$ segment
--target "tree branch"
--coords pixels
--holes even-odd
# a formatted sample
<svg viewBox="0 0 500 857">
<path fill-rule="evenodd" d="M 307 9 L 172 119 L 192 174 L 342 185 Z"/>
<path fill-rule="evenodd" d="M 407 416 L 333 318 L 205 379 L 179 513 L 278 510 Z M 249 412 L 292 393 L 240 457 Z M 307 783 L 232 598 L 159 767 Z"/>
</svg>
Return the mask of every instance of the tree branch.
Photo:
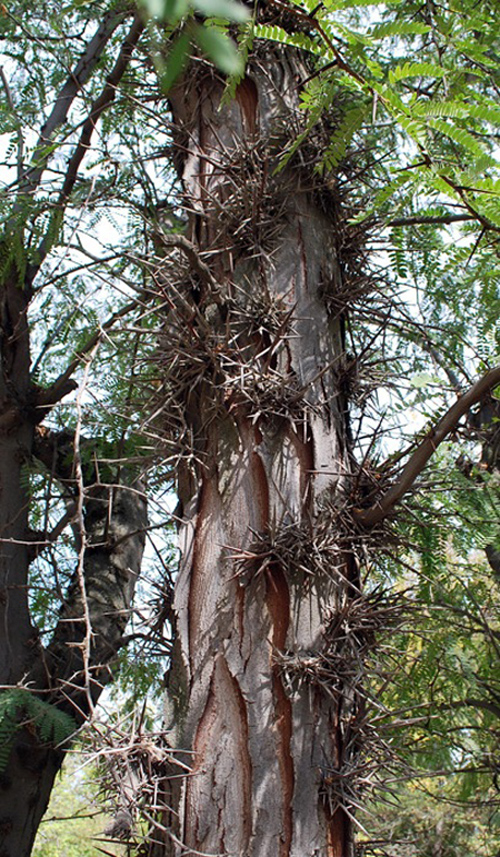
<svg viewBox="0 0 500 857">
<path fill-rule="evenodd" d="M 207 286 L 213 291 L 218 291 L 218 286 L 207 264 L 203 262 L 195 245 L 184 236 L 180 234 L 167 234 L 163 232 L 157 232 L 159 238 L 163 247 L 167 249 L 176 248 L 181 249 L 186 256 L 191 266 L 199 276 L 203 284 Z"/>
<path fill-rule="evenodd" d="M 86 83 L 92 74 L 111 36 L 123 19 L 123 13 L 118 13 L 113 8 L 105 14 L 95 34 L 72 72 L 70 72 L 56 99 L 53 109 L 41 129 L 34 153 L 31 165 L 24 175 L 20 190 L 23 194 L 28 193 L 32 194 L 39 184 L 51 152 L 50 146 L 54 132 L 65 122 L 73 100 Z"/>
<path fill-rule="evenodd" d="M 29 562 L 31 563 L 38 558 L 42 551 L 48 546 L 56 542 L 67 526 L 72 524 L 74 520 L 76 512 L 76 505 L 73 501 L 69 503 L 67 510 L 50 532 L 40 531 L 34 531 L 30 532 L 30 542 L 32 545 L 29 556 Z"/>
<path fill-rule="evenodd" d="M 83 500 L 86 540 L 81 566 L 84 584 L 82 588 L 79 574 L 80 564 L 75 570 L 68 588 L 53 637 L 46 651 L 46 660 L 54 685 L 60 693 L 65 688 L 71 703 L 68 712 L 78 720 L 89 713 L 104 687 L 111 679 L 115 657 L 122 645 L 123 636 L 131 612 L 135 588 L 139 576 L 148 522 L 145 498 L 140 483 L 129 473 L 121 472 L 126 484 L 114 485 L 104 484 L 86 488 Z M 88 616 L 88 625 L 82 618 Z"/>
<path fill-rule="evenodd" d="M 78 172 L 83 159 L 89 150 L 93 133 L 98 121 L 102 114 L 115 98 L 117 87 L 127 68 L 135 47 L 144 29 L 144 23 L 137 12 L 127 35 L 124 40 L 114 66 L 108 77 L 102 91 L 92 104 L 87 118 L 83 124 L 79 140 L 70 159 L 55 209 L 60 214 L 65 208 L 78 176 Z M 26 276 L 26 284 L 29 288 L 51 248 L 53 241 L 46 233 L 38 248 L 36 264 L 29 267 Z"/>
<path fill-rule="evenodd" d="M 104 687 L 112 679 L 112 667 L 116 654 L 123 644 L 123 637 L 132 606 L 135 588 L 139 576 L 148 523 L 146 501 L 140 477 L 129 468 L 121 468 L 119 483 L 113 477 L 100 483 L 97 464 L 93 458 L 81 469 L 79 481 L 75 472 L 75 442 L 73 433 L 65 430 L 57 433 L 41 427 L 36 432 L 34 454 L 73 498 L 78 494 L 85 537 L 81 544 L 82 556 L 76 565 L 66 592 L 52 640 L 39 659 L 34 662 L 29 678 L 37 688 L 46 689 L 48 680 L 56 704 L 82 723 Z M 53 541 L 79 512 L 76 506 L 70 503 L 67 511 L 41 546 Z M 79 450 L 91 451 L 96 442 L 82 437 Z"/>
<path fill-rule="evenodd" d="M 441 442 L 455 429 L 459 419 L 468 412 L 472 406 L 482 399 L 484 395 L 500 384 L 500 366 L 486 372 L 466 393 L 460 397 L 441 419 L 436 426 L 429 431 L 410 457 L 397 482 L 380 498 L 370 508 L 355 513 L 356 519 L 361 526 L 368 528 L 380 523 L 391 511 L 394 506 L 412 486 Z"/>
<path fill-rule="evenodd" d="M 478 219 L 470 214 L 448 214 L 446 215 L 415 215 L 404 217 L 395 218 L 387 222 L 387 225 L 392 227 L 418 225 L 430 225 L 434 224 L 441 225 L 446 225 L 458 222 L 473 221 Z"/>
<path fill-rule="evenodd" d="M 81 162 L 90 147 L 91 137 L 98 120 L 103 112 L 115 98 L 117 87 L 128 65 L 135 47 L 144 29 L 143 19 L 136 13 L 131 27 L 123 43 L 115 64 L 101 93 L 92 105 L 88 116 L 83 125 L 79 142 L 70 160 L 62 190 L 59 199 L 60 203 L 66 201 L 73 188 Z"/>
<path fill-rule="evenodd" d="M 73 373 L 80 365 L 83 359 L 99 342 L 105 333 L 111 329 L 117 321 L 123 318 L 139 305 L 139 300 L 133 300 L 109 317 L 88 340 L 76 354 L 68 366 L 54 382 L 48 388 L 38 391 L 35 399 L 36 421 L 39 424 L 60 400 L 74 390 L 78 385 L 72 378 Z"/>
<path fill-rule="evenodd" d="M 466 707 L 470 707 L 482 710 L 487 711 L 500 719 L 500 705 L 496 704 L 490 700 L 484 700 L 471 697 L 466 697 L 465 699 L 445 704 L 439 707 L 443 710 L 452 710 Z"/>
</svg>

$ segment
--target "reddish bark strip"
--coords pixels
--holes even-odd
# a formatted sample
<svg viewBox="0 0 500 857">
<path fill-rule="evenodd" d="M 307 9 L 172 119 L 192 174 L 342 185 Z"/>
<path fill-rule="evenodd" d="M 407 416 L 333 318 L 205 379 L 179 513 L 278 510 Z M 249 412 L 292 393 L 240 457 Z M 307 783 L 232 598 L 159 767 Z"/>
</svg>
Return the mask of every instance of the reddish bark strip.
<svg viewBox="0 0 500 857">
<path fill-rule="evenodd" d="M 196 776 L 202 768 L 204 759 L 210 744 L 211 737 L 217 717 L 217 711 L 214 687 L 214 673 L 213 673 L 205 708 L 199 723 L 193 746 L 195 762 L 193 766 L 192 776 L 187 781 L 185 805 L 185 842 L 187 846 L 195 848 L 198 837 L 198 815 L 196 809 L 196 802 L 192 796 L 196 783 Z"/>
<path fill-rule="evenodd" d="M 262 461 L 258 453 L 253 452 L 251 460 L 252 462 L 252 480 L 254 488 L 255 508 L 259 510 L 260 516 L 259 528 L 262 532 L 267 527 L 269 520 L 269 495 L 268 478 Z"/>
<path fill-rule="evenodd" d="M 258 92 L 255 84 L 249 77 L 245 76 L 236 89 L 235 95 L 241 111 L 245 131 L 250 137 L 254 137 L 257 129 Z"/>
<path fill-rule="evenodd" d="M 279 753 L 278 760 L 281 779 L 281 786 L 283 802 L 283 838 L 280 848 L 280 857 L 289 857 L 293 833 L 293 817 L 292 804 L 294 788 L 294 766 L 291 752 L 292 718 L 291 702 L 284 689 L 279 666 L 273 662 L 271 667 L 276 719 L 275 725 L 279 735 Z M 277 565 L 268 570 L 266 600 L 272 623 L 272 639 L 273 649 L 270 656 L 273 657 L 273 651 L 284 650 L 290 618 L 290 608 L 289 589 L 283 572 Z"/>
<path fill-rule="evenodd" d="M 239 717 L 234 719 L 239 725 L 239 730 L 237 735 L 238 749 L 237 763 L 241 772 L 242 816 L 243 850 L 248 851 L 252 829 L 252 764 L 249 752 L 249 736 L 247 712 L 245 701 L 238 683 L 229 671 L 226 661 L 221 659 L 220 668 L 225 671 L 226 685 L 232 688 L 232 697 L 227 697 L 235 707 Z"/>
<path fill-rule="evenodd" d="M 300 469 L 300 489 L 303 506 L 302 510 L 305 515 L 309 512 L 312 498 L 312 474 L 314 470 L 314 456 L 312 440 L 309 437 L 309 426 L 305 424 L 301 427 L 305 436 L 302 438 L 294 431 L 290 429 L 288 435 L 294 447 L 297 457 Z"/>
<path fill-rule="evenodd" d="M 349 841 L 347 818 L 344 812 L 340 808 L 332 815 L 326 810 L 328 828 L 327 839 L 327 853 L 326 857 L 350 857 L 351 851 Z"/>
<path fill-rule="evenodd" d="M 255 513 L 256 520 L 254 524 L 256 530 L 263 532 L 269 524 L 270 504 L 268 475 L 261 457 L 255 449 L 262 439 L 258 440 L 258 429 L 252 426 L 251 422 L 240 415 L 237 415 L 237 422 L 242 444 L 248 453 L 250 466 L 250 480 L 252 495 L 252 509 Z"/>
</svg>

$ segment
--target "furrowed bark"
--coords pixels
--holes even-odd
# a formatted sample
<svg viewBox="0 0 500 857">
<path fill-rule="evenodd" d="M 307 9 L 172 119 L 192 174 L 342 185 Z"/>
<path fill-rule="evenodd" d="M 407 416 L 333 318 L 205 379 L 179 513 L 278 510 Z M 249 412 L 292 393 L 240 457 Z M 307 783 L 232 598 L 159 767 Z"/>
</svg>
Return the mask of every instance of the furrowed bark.
<svg viewBox="0 0 500 857">
<path fill-rule="evenodd" d="M 30 662 L 33 643 L 36 639 L 29 615 L 26 590 L 29 546 L 27 542 L 29 500 L 26 489 L 26 480 L 22 478 L 23 467 L 31 452 L 33 440 L 33 427 L 26 415 L 30 408 L 29 339 L 26 317 L 27 303 L 24 293 L 18 282 L 17 272 L 13 270 L 6 279 L 1 295 L 0 396 L 0 684 L 17 683 L 23 676 Z"/>
<path fill-rule="evenodd" d="M 38 632 L 31 619 L 28 594 L 30 556 L 29 525 L 29 499 L 25 469 L 33 450 L 34 427 L 30 373 L 29 335 L 26 318 L 28 299 L 14 267 L 6 277 L 1 293 L 0 380 L 0 686 L 15 686 L 26 681 L 35 663 L 45 675 Z M 8 763 L 0 770 L 0 854 L 4 857 L 29 855 L 39 820 L 47 804 L 54 778 L 60 765 L 62 754 L 41 746 L 30 725 L 16 729 Z M 2 728 L 2 741 L 10 740 Z M 5 747 L 0 750 L 5 757 Z"/>
<path fill-rule="evenodd" d="M 27 304 L 26 293 L 20 285 L 17 270 L 12 270 L 6 278 L 2 291 L 0 386 L 0 686 L 14 686 L 25 681 L 34 663 L 40 663 L 40 647 L 37 630 L 31 620 L 28 596 L 28 574 L 30 562 L 30 551 L 28 521 L 30 503 L 24 469 L 31 456 L 34 436 L 34 423 L 31 419 L 31 397 L 29 339 L 26 320 Z M 7 764 L 0 772 L 0 855 L 29 855 L 37 823 L 33 818 L 33 809 L 38 800 L 45 809 L 53 780 L 60 764 L 60 754 L 43 749 L 28 726 L 15 731 L 15 744 Z M 2 730 L 2 741 L 6 741 L 5 730 Z"/>
<path fill-rule="evenodd" d="M 276 174 L 283 148 L 300 124 L 297 81 L 308 76 L 297 53 L 266 46 L 265 62 L 255 52 L 233 101 L 220 103 L 225 84 L 205 64 L 197 63 L 170 97 L 178 141 L 178 161 L 189 213 L 189 253 L 198 252 L 199 259 L 181 284 L 164 286 L 173 306 L 166 329 L 167 372 L 184 429 L 179 492 L 184 515 L 181 527 L 182 562 L 176 587 L 177 649 L 168 686 L 173 744 L 188 751 L 184 760 L 193 766 L 180 791 L 168 854 L 223 854 L 250 857 L 351 857 L 352 825 L 335 786 L 345 767 L 343 732 L 353 701 L 338 688 L 325 688 L 300 676 L 300 657 L 326 649 L 325 626 L 348 597 L 347 578 L 357 587 L 332 525 L 331 509 L 342 502 L 349 472 L 345 410 L 336 372 L 344 355 L 340 319 L 329 317 L 323 298 L 324 290 L 336 291 L 340 275 L 335 246 L 337 209 L 323 204 L 313 189 L 311 173 L 297 160 Z M 283 654 L 298 668 L 296 683 L 282 664 Z"/>
</svg>

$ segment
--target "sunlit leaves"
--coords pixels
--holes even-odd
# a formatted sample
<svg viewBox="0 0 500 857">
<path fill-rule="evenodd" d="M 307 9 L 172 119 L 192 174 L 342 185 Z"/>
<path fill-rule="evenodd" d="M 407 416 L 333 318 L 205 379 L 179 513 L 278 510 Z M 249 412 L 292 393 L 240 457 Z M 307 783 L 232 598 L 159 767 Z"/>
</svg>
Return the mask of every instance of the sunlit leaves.
<svg viewBox="0 0 500 857">
<path fill-rule="evenodd" d="M 243 23 L 249 20 L 250 14 L 246 6 L 235 0 L 193 0 L 193 8 L 198 12 L 208 18 L 218 18 L 237 23 Z"/>
<path fill-rule="evenodd" d="M 309 34 L 303 34 L 303 23 L 299 33 L 275 25 L 257 26 L 257 36 L 293 45 L 301 38 L 301 47 L 317 60 L 317 74 L 325 81 L 325 87 L 307 86 L 302 98 L 309 112 L 307 131 L 300 132 L 299 145 L 330 108 L 328 85 L 364 93 L 372 102 L 374 110 L 365 112 L 361 122 L 353 123 L 352 105 L 347 105 L 344 119 L 332 133 L 331 145 L 324 153 L 324 168 L 333 170 L 350 149 L 376 138 L 379 146 L 397 137 L 399 141 L 393 160 L 388 156 L 379 172 L 380 192 L 372 191 L 375 201 L 366 211 L 371 215 L 380 205 L 383 214 L 400 212 L 403 198 L 398 192 L 400 171 L 407 166 L 414 171 L 412 186 L 444 205 L 459 205 L 484 227 L 500 229 L 497 199 L 492 194 L 487 202 L 479 183 L 485 172 L 490 178 L 499 168 L 497 141 L 500 124 L 497 89 L 500 72 L 497 25 L 488 4 L 476 4 L 467 0 L 458 5 L 451 0 L 439 6 L 389 2 L 377 4 L 332 0 L 318 9 L 306 2 L 293 4 L 300 9 L 302 23 L 309 15 Z M 363 6 L 371 6 L 373 10 L 364 14 Z"/>
<path fill-rule="evenodd" d="M 160 73 L 160 78 L 162 89 L 166 94 L 172 85 L 183 70 L 189 58 L 190 36 L 188 32 L 182 32 L 173 42 L 170 48 L 168 56 L 168 61 L 164 64 Z"/>
<path fill-rule="evenodd" d="M 446 74 L 446 69 L 438 65 L 420 62 L 418 63 L 407 62 L 402 65 L 398 65 L 393 69 L 389 69 L 388 76 L 389 83 L 392 84 L 413 78 L 427 78 L 431 80 L 444 77 Z"/>
<path fill-rule="evenodd" d="M 142 4 L 149 16 L 167 21 L 174 24 L 187 14 L 189 9 L 207 18 L 214 17 L 237 23 L 243 23 L 251 17 L 247 8 L 237 0 L 142 0 Z"/>
</svg>

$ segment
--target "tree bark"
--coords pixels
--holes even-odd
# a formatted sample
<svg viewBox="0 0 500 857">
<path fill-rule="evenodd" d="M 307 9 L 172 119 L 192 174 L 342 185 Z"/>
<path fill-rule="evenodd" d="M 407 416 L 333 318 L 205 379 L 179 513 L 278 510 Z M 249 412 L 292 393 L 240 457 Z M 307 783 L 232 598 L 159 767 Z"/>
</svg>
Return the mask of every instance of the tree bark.
<svg viewBox="0 0 500 857">
<path fill-rule="evenodd" d="M 172 306 L 165 333 L 166 372 L 170 390 L 170 426 L 180 459 L 179 494 L 184 513 L 180 530 L 182 557 L 176 589 L 177 647 L 169 683 L 168 704 L 173 746 L 184 749 L 191 771 L 179 791 L 167 854 L 221 854 L 242 857 L 350 857 L 353 847 L 348 772 L 355 741 L 348 746 L 347 734 L 356 714 L 356 695 L 339 673 L 323 683 L 307 665 L 334 654 L 340 644 L 332 629 L 359 584 L 356 565 L 335 521 L 349 482 L 348 426 L 340 380 L 344 356 L 341 316 L 327 312 L 328 299 L 340 288 L 341 273 L 336 250 L 339 211 L 335 196 L 298 155 L 282 171 L 277 171 L 283 151 L 303 125 L 297 81 L 308 77 L 299 53 L 266 45 L 265 54 L 256 49 L 232 101 L 221 101 L 224 84 L 203 62 L 197 62 L 171 95 L 179 165 L 189 217 L 189 239 L 210 276 L 196 263 L 188 276 L 175 283 L 167 265 L 159 275 Z"/>
<path fill-rule="evenodd" d="M 27 300 L 17 270 L 13 268 L 6 278 L 1 294 L 0 389 L 0 665 L 0 684 L 15 684 L 20 681 L 27 670 L 32 656 L 32 648 L 36 638 L 30 619 L 26 587 L 28 562 L 28 522 L 29 500 L 22 471 L 32 451 L 34 425 L 25 416 L 30 411 L 29 338 L 27 323 Z"/>
<path fill-rule="evenodd" d="M 143 496 L 137 484 L 131 488 L 122 487 L 114 489 L 103 486 L 93 490 L 86 506 L 87 533 L 89 541 L 84 560 L 84 593 L 77 574 L 71 583 L 50 645 L 42 651 L 35 632 L 30 659 L 26 658 L 25 684 L 38 698 L 51 705 L 46 710 L 46 717 L 57 716 L 57 711 L 71 715 L 75 731 L 86 719 L 112 675 L 112 670 L 129 615 L 140 567 L 147 523 Z M 20 724 L 9 738 L 10 752 L 8 763 L 0 773 L 1 816 L 0 821 L 0 854 L 4 857 L 29 857 L 38 827 L 47 806 L 55 777 L 63 760 L 71 735 L 59 747 L 57 740 L 50 741 L 40 739 L 40 718 L 19 710 Z M 85 644 L 87 612 L 90 622 L 91 640 L 88 649 Z"/>
<path fill-rule="evenodd" d="M 485 396 L 477 412 L 471 419 L 471 428 L 477 430 L 482 446 L 481 466 L 491 474 L 500 475 L 500 399 L 491 393 Z M 486 545 L 485 550 L 487 558 L 496 580 L 500 583 L 500 533 L 495 544 Z M 495 491 L 494 485 L 491 490 Z"/>
<path fill-rule="evenodd" d="M 0 682 L 4 686 L 24 685 L 45 707 L 41 713 L 33 712 L 29 704 L 20 704 L 10 730 L 0 714 L 1 757 L 8 751 L 6 764 L 0 766 L 0 857 L 29 857 L 40 822 L 47 807 L 53 784 L 72 736 L 90 714 L 104 687 L 109 683 L 133 602 L 134 592 L 140 569 L 147 525 L 146 506 L 141 484 L 129 474 L 122 474 L 122 485 L 98 484 L 93 465 L 85 471 L 84 502 L 84 542 L 49 645 L 42 647 L 37 629 L 31 623 L 28 597 L 30 556 L 27 522 L 28 497 L 21 504 L 13 490 L 8 505 L 4 496 L 0 506 L 0 514 L 7 508 L 18 527 L 20 517 L 26 528 L 7 540 L 8 554 L 3 553 L 2 560 L 15 559 L 4 573 L 7 580 L 5 601 L 2 605 L 2 630 L 7 634 Z M 33 452 L 69 490 L 76 491 L 72 465 L 71 433 L 42 432 L 33 445 Z M 3 468 L 20 460 L 19 447 L 9 456 L 0 456 Z M 58 736 L 61 713 L 66 714 L 69 725 L 62 741 Z M 54 725 L 48 738 L 45 726 L 51 719 Z M 24 431 L 34 434 L 33 426 L 24 423 Z M 26 484 L 16 472 L 17 486 Z M 24 447 L 22 460 L 26 462 Z"/>
</svg>

